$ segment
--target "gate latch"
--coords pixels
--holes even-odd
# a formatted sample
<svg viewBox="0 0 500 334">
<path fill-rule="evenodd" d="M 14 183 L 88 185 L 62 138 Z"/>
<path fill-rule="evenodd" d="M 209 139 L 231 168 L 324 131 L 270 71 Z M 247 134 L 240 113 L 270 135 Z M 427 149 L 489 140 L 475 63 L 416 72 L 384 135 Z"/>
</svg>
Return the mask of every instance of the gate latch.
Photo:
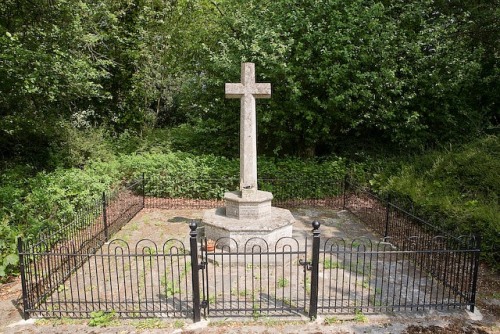
<svg viewBox="0 0 500 334">
<path fill-rule="evenodd" d="M 207 308 L 209 303 L 208 302 L 207 300 L 202 300 L 200 306 L 201 309 L 205 309 Z"/>
<path fill-rule="evenodd" d="M 201 261 L 198 267 L 199 270 L 205 270 L 207 266 L 207 262 L 202 261 L 202 263 Z"/>
<path fill-rule="evenodd" d="M 312 270 L 312 263 L 308 261 L 304 261 L 301 259 L 299 259 L 299 265 L 302 265 L 304 267 L 304 271 L 309 270 L 309 271 Z"/>
</svg>

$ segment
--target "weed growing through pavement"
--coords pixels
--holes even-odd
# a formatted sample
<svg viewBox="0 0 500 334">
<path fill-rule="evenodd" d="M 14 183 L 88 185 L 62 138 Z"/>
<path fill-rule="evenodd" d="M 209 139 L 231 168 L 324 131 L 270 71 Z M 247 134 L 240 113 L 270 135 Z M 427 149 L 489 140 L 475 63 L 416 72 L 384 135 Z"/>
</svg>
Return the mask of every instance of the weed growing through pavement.
<svg viewBox="0 0 500 334">
<path fill-rule="evenodd" d="M 356 309 L 355 311 L 355 315 L 354 319 L 356 322 L 360 322 L 364 323 L 368 322 L 368 318 L 363 314 L 361 310 Z"/>
<path fill-rule="evenodd" d="M 324 269 L 336 269 L 338 268 L 342 269 L 344 268 L 342 264 L 336 261 L 332 261 L 331 259 L 326 259 L 323 261 L 323 265 Z"/>
<path fill-rule="evenodd" d="M 90 318 L 88 325 L 92 327 L 106 327 L 114 324 L 116 321 L 115 319 L 116 315 L 115 311 L 108 312 L 102 311 L 96 311 L 91 313 Z"/>
<path fill-rule="evenodd" d="M 143 330 L 148 329 L 158 329 L 165 328 L 167 327 L 167 323 L 158 319 L 147 319 L 143 320 L 132 322 L 132 325 L 137 329 Z"/>
<path fill-rule="evenodd" d="M 280 288 L 284 288 L 288 286 L 289 284 L 289 283 L 288 279 L 284 278 L 279 278 L 278 281 L 278 285 Z"/>
</svg>

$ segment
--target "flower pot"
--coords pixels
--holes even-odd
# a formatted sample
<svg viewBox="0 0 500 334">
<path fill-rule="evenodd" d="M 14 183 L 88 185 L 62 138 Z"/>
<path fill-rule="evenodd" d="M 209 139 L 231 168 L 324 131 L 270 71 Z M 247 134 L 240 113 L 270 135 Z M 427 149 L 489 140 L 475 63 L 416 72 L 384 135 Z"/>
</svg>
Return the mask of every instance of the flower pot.
<svg viewBox="0 0 500 334">
<path fill-rule="evenodd" d="M 215 251 L 215 241 L 211 240 L 207 240 L 206 245 L 205 243 L 204 247 L 206 251 L 211 252 Z"/>
</svg>

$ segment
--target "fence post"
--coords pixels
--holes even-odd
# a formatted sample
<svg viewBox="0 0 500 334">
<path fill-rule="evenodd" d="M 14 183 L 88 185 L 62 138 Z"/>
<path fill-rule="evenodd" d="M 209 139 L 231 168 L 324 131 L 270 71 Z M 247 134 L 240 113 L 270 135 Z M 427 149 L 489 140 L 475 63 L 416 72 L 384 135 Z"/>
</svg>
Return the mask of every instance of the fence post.
<svg viewBox="0 0 500 334">
<path fill-rule="evenodd" d="M 347 182 L 348 184 L 347 177 L 347 173 L 344 177 L 343 184 L 343 210 L 347 209 L 346 208 L 347 191 Z"/>
<path fill-rule="evenodd" d="M 143 171 L 142 176 L 142 198 L 143 196 L 142 201 L 142 207 L 145 208 L 145 174 Z"/>
<path fill-rule="evenodd" d="M 319 226 L 320 228 L 320 222 L 314 220 L 312 224 L 313 228 L 313 243 L 312 248 L 311 279 L 311 293 L 310 297 L 309 314 L 310 319 L 317 319 L 318 298 L 319 266 L 320 237 Z"/>
<path fill-rule="evenodd" d="M 102 197 L 102 201 L 103 215 L 104 233 L 105 241 L 107 242 L 109 237 L 108 230 L 107 214 L 107 210 L 106 195 L 104 191 L 103 190 Z"/>
<path fill-rule="evenodd" d="M 201 319 L 201 310 L 200 293 L 199 270 L 200 268 L 198 262 L 197 231 L 197 222 L 192 220 L 189 226 L 191 230 L 190 233 L 190 247 L 191 263 L 192 281 L 193 303 L 193 321 L 198 323 Z"/>
<path fill-rule="evenodd" d="M 384 238 L 387 238 L 389 235 L 389 229 L 390 211 L 391 199 L 391 195 L 389 194 L 387 198 L 386 213 L 385 221 L 385 225 Z"/>
<path fill-rule="evenodd" d="M 476 296 L 477 284 L 478 276 L 479 264 L 481 245 L 481 236 L 478 234 L 475 239 L 476 239 L 476 243 L 475 244 L 476 248 L 475 253 L 473 259 L 474 263 L 473 274 L 473 279 L 472 284 L 470 311 L 471 312 L 473 313 L 475 309 Z"/>
<path fill-rule="evenodd" d="M 20 270 L 21 277 L 22 291 L 23 309 L 23 313 L 22 315 L 24 320 L 27 320 L 29 318 L 29 314 L 26 310 L 28 309 L 27 288 L 27 286 L 25 270 L 24 255 L 23 244 L 22 240 L 20 236 L 18 236 L 17 241 L 18 254 L 19 258 Z"/>
</svg>

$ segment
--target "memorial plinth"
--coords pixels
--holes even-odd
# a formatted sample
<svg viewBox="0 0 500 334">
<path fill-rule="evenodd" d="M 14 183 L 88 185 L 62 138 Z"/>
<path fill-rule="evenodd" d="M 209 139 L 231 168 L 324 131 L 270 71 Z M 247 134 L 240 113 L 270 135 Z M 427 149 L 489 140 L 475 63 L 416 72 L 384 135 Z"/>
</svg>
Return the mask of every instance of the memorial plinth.
<svg viewBox="0 0 500 334">
<path fill-rule="evenodd" d="M 263 191 L 254 191 L 244 192 L 235 191 L 225 193 L 226 216 L 230 218 L 243 219 L 261 219 L 270 217 L 271 213 L 271 202 L 273 198 L 272 193 Z"/>
<path fill-rule="evenodd" d="M 292 226 L 294 219 L 289 210 L 272 207 L 271 203 L 274 196 L 269 192 L 257 190 L 257 156 L 256 133 L 256 111 L 255 98 L 269 98 L 271 94 L 271 85 L 267 83 L 255 83 L 255 67 L 253 63 L 243 63 L 241 67 L 241 83 L 226 83 L 225 88 L 226 98 L 240 98 L 240 190 L 225 193 L 225 207 L 206 211 L 202 221 L 205 227 L 205 237 L 217 241 L 217 247 L 226 246 L 233 247 L 235 241 L 241 250 L 250 239 L 259 238 L 265 241 L 270 248 L 281 238 L 292 236 Z"/>
</svg>

